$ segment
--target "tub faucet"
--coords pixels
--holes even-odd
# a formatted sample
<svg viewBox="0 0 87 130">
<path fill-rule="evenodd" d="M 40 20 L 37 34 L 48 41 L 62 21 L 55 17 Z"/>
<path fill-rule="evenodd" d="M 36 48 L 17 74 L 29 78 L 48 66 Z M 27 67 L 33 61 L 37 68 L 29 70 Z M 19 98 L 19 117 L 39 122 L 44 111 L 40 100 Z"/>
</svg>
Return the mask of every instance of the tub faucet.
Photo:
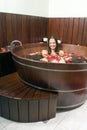
<svg viewBox="0 0 87 130">
<path fill-rule="evenodd" d="M 10 44 L 11 49 L 12 49 L 16 46 L 22 46 L 22 42 L 18 40 L 13 40 Z"/>
</svg>

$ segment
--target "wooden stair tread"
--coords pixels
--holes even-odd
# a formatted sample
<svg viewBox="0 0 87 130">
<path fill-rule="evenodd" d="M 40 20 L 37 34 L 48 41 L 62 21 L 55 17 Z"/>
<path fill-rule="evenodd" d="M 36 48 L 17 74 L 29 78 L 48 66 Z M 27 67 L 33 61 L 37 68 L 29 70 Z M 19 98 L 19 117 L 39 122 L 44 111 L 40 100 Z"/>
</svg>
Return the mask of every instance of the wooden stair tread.
<svg viewBox="0 0 87 130">
<path fill-rule="evenodd" d="M 0 116 L 1 116 L 8 119 L 19 122 L 33 122 L 47 120 L 52 118 L 55 117 L 56 114 L 57 100 L 58 95 L 54 93 L 50 92 L 43 91 L 26 85 L 20 81 L 20 79 L 17 73 L 16 72 L 11 74 L 4 76 L 0 78 Z"/>
<path fill-rule="evenodd" d="M 28 86 L 23 83 L 22 84 L 22 80 L 21 82 L 20 79 L 17 73 L 15 73 L 17 72 L 10 74 L 6 76 L 0 78 L 0 95 L 6 96 L 12 98 L 27 99 L 34 98 L 32 99 L 43 98 L 41 99 L 45 98 L 49 98 L 50 96 L 50 98 L 54 96 L 56 96 L 56 94 L 50 92 L 46 92 L 45 90 L 45 92 L 41 90 L 34 88 L 33 88 L 30 86 Z"/>
</svg>

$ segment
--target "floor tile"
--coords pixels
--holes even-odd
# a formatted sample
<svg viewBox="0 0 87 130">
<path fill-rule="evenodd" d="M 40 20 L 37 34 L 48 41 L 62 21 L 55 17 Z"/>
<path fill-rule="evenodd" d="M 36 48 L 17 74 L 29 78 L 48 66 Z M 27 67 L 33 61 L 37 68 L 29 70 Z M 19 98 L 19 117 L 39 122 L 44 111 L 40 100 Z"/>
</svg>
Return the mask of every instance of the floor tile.
<svg viewBox="0 0 87 130">
<path fill-rule="evenodd" d="M 57 125 L 54 130 L 58 130 L 59 128 L 63 128 L 65 130 L 85 130 L 86 129 L 87 130 L 87 124 L 86 126 L 87 122 L 87 109 L 86 111 L 87 107 L 87 101 L 86 103 L 79 107 L 68 112 L 67 116 L 61 121 L 63 122 L 59 122 L 61 123 Z"/>
</svg>

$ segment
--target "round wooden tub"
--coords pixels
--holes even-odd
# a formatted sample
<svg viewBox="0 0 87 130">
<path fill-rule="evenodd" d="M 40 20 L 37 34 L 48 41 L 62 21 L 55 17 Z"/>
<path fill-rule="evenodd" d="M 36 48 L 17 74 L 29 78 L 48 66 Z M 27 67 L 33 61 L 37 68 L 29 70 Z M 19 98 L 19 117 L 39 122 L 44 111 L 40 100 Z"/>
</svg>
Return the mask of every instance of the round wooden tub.
<svg viewBox="0 0 87 130">
<path fill-rule="evenodd" d="M 42 50 L 47 48 L 47 44 L 45 43 L 32 43 L 28 44 L 25 44 L 25 45 L 14 48 L 12 51 L 13 58 L 16 64 L 18 75 L 19 73 L 20 78 L 24 83 L 29 85 L 30 86 L 48 91 L 51 91 L 58 92 L 58 103 L 57 107 L 60 108 L 64 109 L 73 108 L 77 107 L 84 103 L 87 98 L 87 63 L 73 63 L 65 64 L 47 63 L 43 63 L 38 60 L 32 60 L 34 59 L 25 58 L 30 54 L 28 53 L 38 52 Z M 68 44 L 63 44 L 63 50 L 68 53 L 74 53 L 74 51 L 77 55 L 79 54 L 85 56 L 87 56 L 87 47 L 74 45 Z"/>
</svg>

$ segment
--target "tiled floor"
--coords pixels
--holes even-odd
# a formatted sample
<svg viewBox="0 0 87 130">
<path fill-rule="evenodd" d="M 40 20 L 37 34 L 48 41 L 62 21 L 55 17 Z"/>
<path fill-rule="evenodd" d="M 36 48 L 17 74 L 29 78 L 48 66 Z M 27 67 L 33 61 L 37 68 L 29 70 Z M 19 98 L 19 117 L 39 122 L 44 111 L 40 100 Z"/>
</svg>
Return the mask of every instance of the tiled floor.
<svg viewBox="0 0 87 130">
<path fill-rule="evenodd" d="M 83 105 L 75 109 L 68 111 L 57 111 L 56 116 L 56 117 L 47 121 L 42 122 L 30 123 L 20 123 L 8 120 L 4 118 L 0 117 L 0 130 L 87 130 L 87 100 Z"/>
</svg>

